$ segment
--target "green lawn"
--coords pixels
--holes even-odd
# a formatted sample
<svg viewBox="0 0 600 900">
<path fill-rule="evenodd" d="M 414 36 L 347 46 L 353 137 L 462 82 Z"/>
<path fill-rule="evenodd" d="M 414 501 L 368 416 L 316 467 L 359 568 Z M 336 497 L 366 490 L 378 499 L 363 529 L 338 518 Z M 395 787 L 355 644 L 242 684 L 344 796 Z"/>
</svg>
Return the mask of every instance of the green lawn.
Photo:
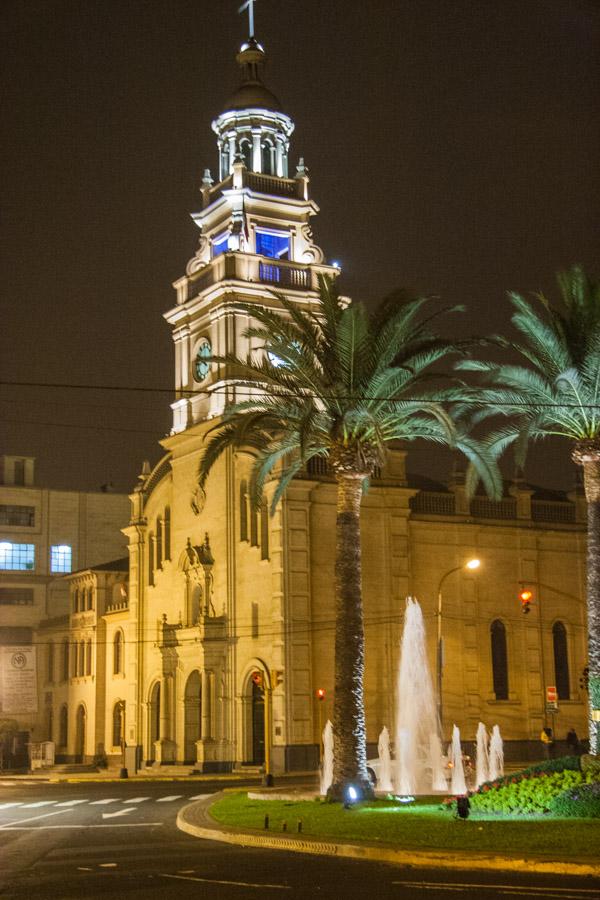
<svg viewBox="0 0 600 900">
<path fill-rule="evenodd" d="M 561 819 L 537 816 L 503 818 L 475 812 L 467 821 L 456 820 L 451 812 L 442 808 L 428 797 L 414 804 L 393 804 L 387 801 L 378 801 L 345 809 L 339 805 L 313 801 L 267 801 L 249 800 L 245 792 L 228 794 L 209 809 L 214 819 L 224 825 L 263 831 L 265 815 L 269 816 L 271 833 L 282 833 L 282 824 L 286 821 L 288 834 L 296 834 L 298 821 L 302 820 L 302 833 L 307 836 L 389 843 L 404 849 L 484 851 L 505 854 L 570 859 L 600 856 L 600 819 Z"/>
</svg>

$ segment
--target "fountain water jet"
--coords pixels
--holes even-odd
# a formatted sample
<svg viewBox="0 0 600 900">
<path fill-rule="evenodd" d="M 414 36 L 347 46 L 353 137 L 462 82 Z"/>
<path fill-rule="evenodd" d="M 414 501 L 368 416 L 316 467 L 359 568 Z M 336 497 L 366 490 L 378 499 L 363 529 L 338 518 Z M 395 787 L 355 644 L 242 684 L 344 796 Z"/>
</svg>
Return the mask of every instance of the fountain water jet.
<svg viewBox="0 0 600 900">
<path fill-rule="evenodd" d="M 396 757 L 394 784 L 397 792 L 406 795 L 429 792 L 432 788 L 445 791 L 446 786 L 439 743 L 432 742 L 432 736 L 439 735 L 439 725 L 437 709 L 427 657 L 423 616 L 419 602 L 408 596 L 406 605 L 397 690 Z"/>
<path fill-rule="evenodd" d="M 320 791 L 321 795 L 326 795 L 328 790 L 332 783 L 333 779 L 333 759 L 334 737 L 332 721 L 328 720 L 325 726 L 322 737 L 323 741 L 323 757 L 320 774 Z"/>
<path fill-rule="evenodd" d="M 392 766 L 390 748 L 390 738 L 388 729 L 384 726 L 380 734 L 378 744 L 378 752 L 380 764 L 376 788 L 379 791 L 386 792 L 393 791 L 392 774 Z"/>
<path fill-rule="evenodd" d="M 489 780 L 489 765 L 488 742 L 488 737 L 485 724 L 480 722 L 478 726 L 476 740 L 476 780 L 475 787 L 478 788 L 485 782 Z"/>
<path fill-rule="evenodd" d="M 503 742 L 498 725 L 493 725 L 492 734 L 489 747 L 489 780 L 492 781 L 504 774 L 504 765 Z"/>
<path fill-rule="evenodd" d="M 458 726 L 453 725 L 452 740 L 450 751 L 450 760 L 452 765 L 451 784 L 451 790 L 454 795 L 461 795 L 467 793 L 467 788 L 465 778 L 460 739 L 460 732 Z"/>
</svg>

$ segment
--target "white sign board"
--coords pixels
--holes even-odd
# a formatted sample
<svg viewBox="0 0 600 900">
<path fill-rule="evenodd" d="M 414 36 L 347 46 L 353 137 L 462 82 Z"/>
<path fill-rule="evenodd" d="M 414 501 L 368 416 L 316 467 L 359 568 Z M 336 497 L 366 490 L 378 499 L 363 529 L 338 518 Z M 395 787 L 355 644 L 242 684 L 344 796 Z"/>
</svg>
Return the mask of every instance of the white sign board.
<svg viewBox="0 0 600 900">
<path fill-rule="evenodd" d="M 20 646 L 12 646 L 0 647 L 0 708 L 3 713 L 36 713 L 38 708 L 37 697 L 36 656 L 36 648 L 30 645 Z"/>
</svg>

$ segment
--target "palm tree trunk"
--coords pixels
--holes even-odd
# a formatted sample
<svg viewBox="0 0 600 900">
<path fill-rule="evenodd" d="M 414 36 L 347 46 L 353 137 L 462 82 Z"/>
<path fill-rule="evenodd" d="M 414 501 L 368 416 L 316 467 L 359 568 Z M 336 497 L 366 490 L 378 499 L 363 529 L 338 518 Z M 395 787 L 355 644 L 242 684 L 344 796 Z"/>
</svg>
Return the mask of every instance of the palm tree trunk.
<svg viewBox="0 0 600 900">
<path fill-rule="evenodd" d="M 600 717 L 600 454 L 595 458 L 588 458 L 583 461 L 585 492 L 588 506 L 587 557 L 587 599 L 589 690 L 589 721 L 590 753 L 600 755 L 600 721 L 595 717 Z"/>
<path fill-rule="evenodd" d="M 360 506 L 364 476 L 337 471 L 336 476 L 338 489 L 337 496 L 335 583 L 336 588 L 335 605 L 335 685 L 333 722 L 335 743 L 333 783 L 329 792 L 330 798 L 338 800 L 346 799 L 345 792 L 350 782 L 362 796 L 373 794 L 366 767 L 366 734 L 363 687 L 364 665 L 364 635 L 361 576 Z"/>
</svg>

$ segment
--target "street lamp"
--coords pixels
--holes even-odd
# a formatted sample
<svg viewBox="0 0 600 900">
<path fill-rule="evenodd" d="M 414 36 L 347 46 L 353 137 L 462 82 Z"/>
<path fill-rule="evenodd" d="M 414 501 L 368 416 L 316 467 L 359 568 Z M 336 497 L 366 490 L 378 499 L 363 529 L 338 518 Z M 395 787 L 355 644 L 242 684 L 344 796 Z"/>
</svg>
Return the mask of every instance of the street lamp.
<svg viewBox="0 0 600 900">
<path fill-rule="evenodd" d="M 438 584 L 437 593 L 437 685 L 438 715 L 442 739 L 443 737 L 443 711 L 442 692 L 443 670 L 443 649 L 442 626 L 442 587 L 446 579 L 451 575 L 462 570 L 476 570 L 481 566 L 481 561 L 477 558 L 472 558 L 462 565 L 454 567 L 446 572 L 441 578 Z"/>
</svg>

